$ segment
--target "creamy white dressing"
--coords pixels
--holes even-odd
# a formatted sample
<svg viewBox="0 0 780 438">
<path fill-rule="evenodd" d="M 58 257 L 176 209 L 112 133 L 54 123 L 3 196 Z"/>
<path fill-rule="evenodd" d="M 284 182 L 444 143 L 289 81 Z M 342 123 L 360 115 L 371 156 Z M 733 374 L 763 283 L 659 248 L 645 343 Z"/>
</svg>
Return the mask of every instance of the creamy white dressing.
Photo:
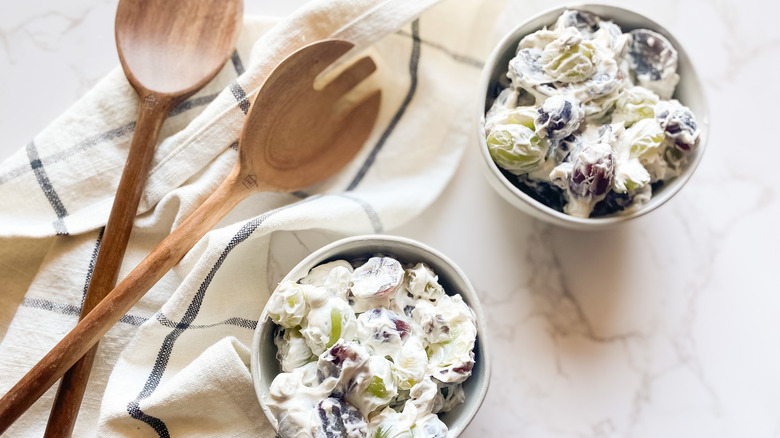
<svg viewBox="0 0 780 438">
<path fill-rule="evenodd" d="M 461 384 L 472 374 L 476 336 L 475 315 L 459 295 L 447 295 L 434 272 L 423 263 L 405 268 L 392 257 L 376 256 L 354 269 L 347 261 L 339 260 L 315 267 L 299 283 L 285 282 L 280 284 L 270 298 L 267 310 L 270 318 L 279 326 L 274 340 L 283 372 L 274 379 L 266 403 L 278 420 L 280 436 L 289 437 L 445 437 L 448 428 L 435 414 L 447 411 L 464 400 Z"/>
<path fill-rule="evenodd" d="M 640 29 L 625 33 L 616 24 L 585 11 L 566 10 L 551 28 L 543 28 L 524 37 L 518 44 L 516 55 L 507 65 L 508 88 L 502 90 L 485 116 L 486 142 L 490 155 L 498 166 L 517 177 L 517 183 L 538 200 L 573 216 L 586 217 L 633 211 L 649 201 L 655 184 L 681 175 L 699 141 L 700 132 L 691 110 L 671 98 L 680 79 L 677 73 L 678 53 L 666 38 L 652 30 Z"/>
</svg>

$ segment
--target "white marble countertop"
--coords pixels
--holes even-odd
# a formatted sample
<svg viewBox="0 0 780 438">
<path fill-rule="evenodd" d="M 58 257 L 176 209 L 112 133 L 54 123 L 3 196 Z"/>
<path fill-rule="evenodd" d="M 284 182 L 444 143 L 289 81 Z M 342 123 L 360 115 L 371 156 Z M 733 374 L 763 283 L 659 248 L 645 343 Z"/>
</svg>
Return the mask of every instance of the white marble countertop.
<svg viewBox="0 0 780 438">
<path fill-rule="evenodd" d="M 392 233 L 422 240 L 447 254 L 469 275 L 484 303 L 494 355 L 492 384 L 486 400 L 464 437 L 780 437 L 780 284 L 777 279 L 780 246 L 777 141 L 770 133 L 775 102 L 780 100 L 780 81 L 770 81 L 780 69 L 780 5 L 762 0 L 662 0 L 650 3 L 633 0 L 620 3 L 654 18 L 677 36 L 699 70 L 710 102 L 711 128 L 707 153 L 691 181 L 673 200 L 647 216 L 609 231 L 585 233 L 556 228 L 525 216 L 500 198 L 481 176 L 476 148 L 468 150 L 450 186 L 424 214 Z M 118 63 L 113 39 L 99 36 L 112 34 L 116 0 L 42 1 L 7 4 L 0 25 L 0 160 L 21 147 Z M 246 12 L 282 16 L 304 1 L 246 0 Z M 531 14 L 564 2 L 518 1 Z"/>
</svg>

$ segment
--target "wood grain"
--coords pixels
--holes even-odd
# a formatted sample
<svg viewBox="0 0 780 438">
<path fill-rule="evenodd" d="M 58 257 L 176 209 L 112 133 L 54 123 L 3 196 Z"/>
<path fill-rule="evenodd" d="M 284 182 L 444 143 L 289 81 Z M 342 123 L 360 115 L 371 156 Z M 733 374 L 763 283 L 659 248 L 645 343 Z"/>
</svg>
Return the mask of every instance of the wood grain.
<svg viewBox="0 0 780 438">
<path fill-rule="evenodd" d="M 174 2 L 159 0 L 123 0 L 118 4 L 115 27 L 116 44 L 123 69 L 129 81 L 139 95 L 139 113 L 131 145 L 104 233 L 80 316 L 82 320 L 113 288 L 123 259 L 161 128 L 171 110 L 214 78 L 229 58 L 234 48 L 241 25 L 243 4 L 240 0 L 185 0 Z M 44 437 L 66 437 L 71 435 L 85 391 L 97 349 L 95 344 L 64 376 L 55 398 Z"/>
<path fill-rule="evenodd" d="M 222 218 L 243 199 L 256 191 L 290 191 L 302 189 L 331 177 L 356 155 L 372 131 L 380 107 L 381 91 L 371 93 L 348 111 L 339 113 L 334 110 L 345 93 L 372 73 L 376 67 L 372 61 L 359 61 L 320 91 L 313 89 L 314 77 L 352 48 L 351 42 L 328 40 L 306 46 L 286 58 L 268 77 L 249 112 L 239 142 L 239 158 L 235 167 L 213 194 L 130 273 L 0 400 L 0 434 L 36 400 L 107 332 L 118 320 Z"/>
</svg>

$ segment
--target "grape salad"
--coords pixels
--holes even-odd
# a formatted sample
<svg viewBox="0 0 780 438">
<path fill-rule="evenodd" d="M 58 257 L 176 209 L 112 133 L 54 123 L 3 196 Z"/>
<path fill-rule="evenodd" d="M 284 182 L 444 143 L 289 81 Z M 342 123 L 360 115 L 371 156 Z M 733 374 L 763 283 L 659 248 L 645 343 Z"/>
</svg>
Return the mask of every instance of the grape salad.
<svg viewBox="0 0 780 438">
<path fill-rule="evenodd" d="M 699 142 L 700 131 L 692 111 L 672 97 L 679 80 L 677 51 L 665 37 L 651 30 L 637 29 L 624 33 L 618 25 L 587 11 L 566 10 L 552 26 L 527 35 L 519 42 L 515 56 L 508 62 L 505 84 L 485 116 L 485 135 L 489 154 L 495 163 L 518 188 L 549 207 L 573 216 L 585 218 L 632 212 L 644 205 L 665 182 L 682 174 Z"/>
<path fill-rule="evenodd" d="M 274 338 L 281 371 L 272 382 L 266 403 L 278 422 L 281 437 L 369 437 L 390 438 L 445 437 L 449 428 L 437 416 L 464 401 L 463 383 L 470 375 L 475 362 L 474 348 L 477 334 L 475 315 L 459 294 L 448 295 L 431 269 L 423 263 L 406 267 L 392 257 L 378 255 L 354 264 L 343 260 L 332 261 L 315 267 L 299 282 L 287 281 L 280 283 L 269 299 L 267 310 L 269 318 L 277 325 Z"/>
</svg>

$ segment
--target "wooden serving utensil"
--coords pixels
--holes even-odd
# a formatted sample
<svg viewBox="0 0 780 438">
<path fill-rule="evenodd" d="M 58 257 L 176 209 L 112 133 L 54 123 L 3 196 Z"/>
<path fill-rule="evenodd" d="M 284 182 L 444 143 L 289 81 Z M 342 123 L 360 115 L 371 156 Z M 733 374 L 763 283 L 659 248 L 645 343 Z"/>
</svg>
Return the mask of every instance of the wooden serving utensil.
<svg viewBox="0 0 780 438">
<path fill-rule="evenodd" d="M 379 111 L 382 91 L 376 90 L 347 111 L 335 111 L 345 95 L 377 68 L 369 57 L 361 58 L 318 91 L 312 86 L 317 75 L 352 48 L 352 43 L 338 40 L 325 40 L 305 46 L 282 61 L 267 78 L 252 105 L 239 140 L 239 158 L 235 167 L 213 194 L 131 272 L 72 330 L 0 400 L 0 434 L 11 424 L 110 329 L 116 322 L 222 218 L 243 199 L 257 191 L 287 192 L 302 189 L 329 178 L 346 165 L 358 152 L 370 134 Z"/>
<path fill-rule="evenodd" d="M 80 319 L 89 313 L 113 288 L 127 245 L 161 128 L 170 111 L 213 79 L 229 58 L 234 49 L 242 23 L 243 9 L 242 0 L 192 0 L 180 1 L 158 0 L 121 0 L 118 5 L 115 26 L 115 37 L 120 61 L 126 76 L 140 97 L 138 118 L 127 160 L 103 236 L 82 309 Z M 97 344 L 65 374 L 58 390 L 45 433 L 46 437 L 71 435 L 86 386 L 97 349 Z"/>
</svg>

